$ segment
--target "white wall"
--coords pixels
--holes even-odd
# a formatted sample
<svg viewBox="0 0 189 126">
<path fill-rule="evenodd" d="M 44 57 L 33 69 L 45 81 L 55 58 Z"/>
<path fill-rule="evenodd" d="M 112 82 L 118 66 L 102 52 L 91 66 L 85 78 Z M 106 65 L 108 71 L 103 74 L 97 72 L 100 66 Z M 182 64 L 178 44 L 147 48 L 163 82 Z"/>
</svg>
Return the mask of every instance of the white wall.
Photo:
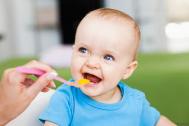
<svg viewBox="0 0 189 126">
<path fill-rule="evenodd" d="M 33 0 L 10 0 L 10 5 L 12 9 L 13 16 L 14 30 L 14 37 L 16 45 L 15 44 L 16 51 L 17 52 L 15 52 L 17 56 L 23 56 L 34 55 L 35 53 L 35 45 L 36 47 L 37 43 L 35 43 L 35 36 L 33 28 L 34 26 L 34 13 L 33 9 L 34 5 Z"/>
<path fill-rule="evenodd" d="M 18 57 L 19 56 L 39 56 L 41 52 L 45 51 L 45 50 L 50 48 L 54 45 L 58 45 L 60 42 L 59 38 L 58 33 L 56 30 L 52 29 L 37 29 L 37 20 L 38 16 L 37 13 L 38 7 L 42 6 L 55 7 L 55 0 L 0 0 L 0 34 L 5 34 L 6 38 L 1 42 L 0 43 L 0 60 L 14 56 Z"/>
<path fill-rule="evenodd" d="M 10 47 L 12 47 L 10 41 L 10 34 L 8 29 L 9 27 L 9 22 L 7 14 L 8 16 L 8 14 L 6 10 L 7 10 L 6 6 L 7 7 L 5 2 L 2 0 L 0 0 L 0 33 L 3 37 L 2 41 L 1 39 L 0 42 L 0 57 L 1 61 L 3 59 L 9 58 L 11 55 L 13 51 L 13 48 Z"/>
<path fill-rule="evenodd" d="M 61 44 L 60 35 L 57 28 L 58 19 L 57 6 L 56 0 L 37 0 L 36 5 L 38 12 L 38 26 L 40 27 L 37 31 L 36 29 L 36 34 L 38 34 L 38 41 L 40 41 L 40 47 L 38 51 L 41 53 L 47 51 L 47 50 L 60 45 Z"/>
</svg>

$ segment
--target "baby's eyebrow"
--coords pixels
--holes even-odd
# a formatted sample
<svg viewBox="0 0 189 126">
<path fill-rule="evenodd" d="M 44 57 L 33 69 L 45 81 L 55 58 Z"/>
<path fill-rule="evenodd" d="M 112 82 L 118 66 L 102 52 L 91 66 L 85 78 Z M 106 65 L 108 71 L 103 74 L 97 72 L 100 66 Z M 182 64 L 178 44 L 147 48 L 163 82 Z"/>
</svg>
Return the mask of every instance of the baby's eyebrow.
<svg viewBox="0 0 189 126">
<path fill-rule="evenodd" d="M 112 54 L 114 56 L 118 56 L 119 55 L 117 51 L 115 50 L 105 50 L 104 53 L 108 54 Z"/>
<path fill-rule="evenodd" d="M 88 47 L 88 48 L 90 47 L 86 44 L 81 42 L 77 42 L 76 44 L 75 42 L 75 46 L 78 46 L 76 47 L 81 46 Z"/>
</svg>

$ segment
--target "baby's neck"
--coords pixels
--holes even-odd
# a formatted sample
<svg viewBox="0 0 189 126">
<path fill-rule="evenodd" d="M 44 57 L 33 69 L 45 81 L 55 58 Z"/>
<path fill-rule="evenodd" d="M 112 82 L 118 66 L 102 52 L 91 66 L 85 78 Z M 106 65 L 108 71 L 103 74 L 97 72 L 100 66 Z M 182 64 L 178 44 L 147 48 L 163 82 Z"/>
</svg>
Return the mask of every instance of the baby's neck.
<svg viewBox="0 0 189 126">
<path fill-rule="evenodd" d="M 120 101 L 122 97 L 121 92 L 119 88 L 120 87 L 117 87 L 112 90 L 108 92 L 98 96 L 92 97 L 92 99 L 96 100 L 96 101 L 108 104 L 112 104 L 116 103 Z"/>
</svg>

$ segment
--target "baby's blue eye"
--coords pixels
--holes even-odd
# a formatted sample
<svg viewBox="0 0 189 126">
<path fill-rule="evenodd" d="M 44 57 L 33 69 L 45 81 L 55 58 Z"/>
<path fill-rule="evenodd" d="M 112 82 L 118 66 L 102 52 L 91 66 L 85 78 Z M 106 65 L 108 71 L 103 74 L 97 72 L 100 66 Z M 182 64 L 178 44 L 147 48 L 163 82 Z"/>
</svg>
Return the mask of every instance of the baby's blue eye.
<svg viewBox="0 0 189 126">
<path fill-rule="evenodd" d="M 83 53 L 87 53 L 88 51 L 86 48 L 82 47 L 80 47 L 79 50 L 79 52 Z"/>
<path fill-rule="evenodd" d="M 110 61 L 114 61 L 115 60 L 113 56 L 109 55 L 105 55 L 104 58 L 105 60 Z"/>
</svg>

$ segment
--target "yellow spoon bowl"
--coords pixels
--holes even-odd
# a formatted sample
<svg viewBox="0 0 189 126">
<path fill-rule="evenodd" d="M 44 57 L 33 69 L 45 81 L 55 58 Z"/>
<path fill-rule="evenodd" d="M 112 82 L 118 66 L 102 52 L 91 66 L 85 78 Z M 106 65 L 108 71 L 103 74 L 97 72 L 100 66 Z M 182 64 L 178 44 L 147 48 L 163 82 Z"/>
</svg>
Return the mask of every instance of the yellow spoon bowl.
<svg viewBox="0 0 189 126">
<path fill-rule="evenodd" d="M 90 80 L 86 79 L 80 79 L 79 81 L 78 79 L 78 84 L 81 85 L 89 84 L 90 82 Z"/>
</svg>

